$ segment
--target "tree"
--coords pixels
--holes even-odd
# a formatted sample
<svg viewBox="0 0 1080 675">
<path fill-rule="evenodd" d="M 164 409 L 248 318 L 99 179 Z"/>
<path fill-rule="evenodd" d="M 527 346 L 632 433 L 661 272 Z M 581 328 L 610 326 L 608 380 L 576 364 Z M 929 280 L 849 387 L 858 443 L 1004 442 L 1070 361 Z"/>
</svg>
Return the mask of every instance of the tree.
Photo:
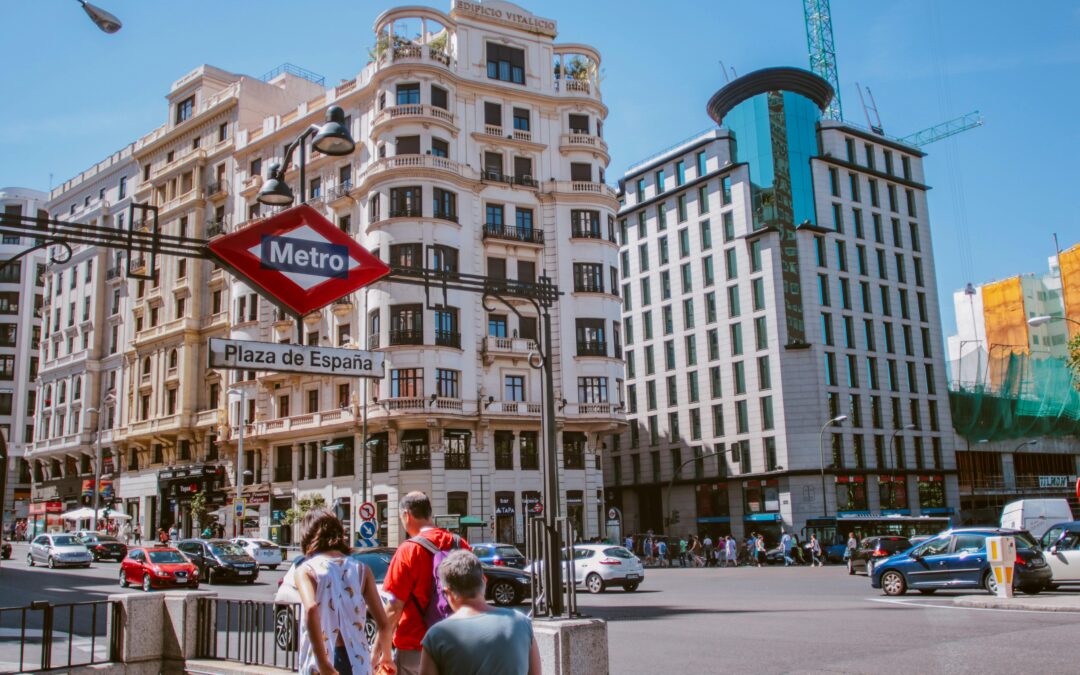
<svg viewBox="0 0 1080 675">
<path fill-rule="evenodd" d="M 1080 330 L 1076 335 L 1068 342 L 1068 365 L 1073 372 L 1073 382 L 1075 387 L 1080 391 Z"/>
<path fill-rule="evenodd" d="M 201 531 L 204 520 L 207 514 L 207 498 L 204 491 L 199 491 L 193 495 L 189 507 L 191 516 L 195 522 L 196 529 Z"/>
<path fill-rule="evenodd" d="M 302 497 L 298 500 L 296 506 L 289 508 L 285 513 L 284 517 L 280 525 L 289 527 L 295 524 L 299 524 L 305 515 L 313 509 L 326 507 L 326 503 L 324 497 L 320 494 L 315 494 L 310 496 Z"/>
</svg>

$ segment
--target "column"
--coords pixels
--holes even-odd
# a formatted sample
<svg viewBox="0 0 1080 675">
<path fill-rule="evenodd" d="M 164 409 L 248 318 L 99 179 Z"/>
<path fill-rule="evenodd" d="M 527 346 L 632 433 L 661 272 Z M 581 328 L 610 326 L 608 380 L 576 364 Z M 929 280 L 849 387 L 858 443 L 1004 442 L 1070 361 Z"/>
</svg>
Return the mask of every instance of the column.
<svg viewBox="0 0 1080 675">
<path fill-rule="evenodd" d="M 301 450 L 301 444 L 295 444 L 291 447 L 292 465 L 291 470 L 292 476 L 291 475 L 292 481 L 295 485 L 300 480 L 301 470 L 300 462 L 302 461 L 303 457 Z"/>
<path fill-rule="evenodd" d="M 327 452 L 323 450 L 317 445 L 317 451 L 326 455 L 326 473 L 328 478 L 331 478 L 336 475 L 336 464 L 338 460 L 337 452 Z M 320 444 L 323 446 L 330 444 L 332 440 L 325 440 Z"/>
<path fill-rule="evenodd" d="M 1016 491 L 1016 479 L 1013 453 L 1002 453 L 1001 457 L 1002 471 L 1005 487 L 1007 490 Z"/>
</svg>

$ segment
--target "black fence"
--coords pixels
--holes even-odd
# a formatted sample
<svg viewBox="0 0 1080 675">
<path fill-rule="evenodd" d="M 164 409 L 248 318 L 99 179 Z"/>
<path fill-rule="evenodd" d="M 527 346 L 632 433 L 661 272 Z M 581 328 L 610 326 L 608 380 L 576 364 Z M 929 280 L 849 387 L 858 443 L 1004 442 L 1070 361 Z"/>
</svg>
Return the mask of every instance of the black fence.
<svg viewBox="0 0 1080 675">
<path fill-rule="evenodd" d="M 26 606 L 0 608 L 0 673 L 17 673 L 67 668 L 111 662 L 117 653 L 120 634 L 119 605 L 106 600 L 56 604 L 39 601 Z"/>
<path fill-rule="evenodd" d="M 267 602 L 230 600 L 211 598 L 199 598 L 197 608 L 196 657 L 240 662 L 246 665 L 258 665 L 282 668 L 294 671 L 298 670 L 300 606 Z"/>
</svg>

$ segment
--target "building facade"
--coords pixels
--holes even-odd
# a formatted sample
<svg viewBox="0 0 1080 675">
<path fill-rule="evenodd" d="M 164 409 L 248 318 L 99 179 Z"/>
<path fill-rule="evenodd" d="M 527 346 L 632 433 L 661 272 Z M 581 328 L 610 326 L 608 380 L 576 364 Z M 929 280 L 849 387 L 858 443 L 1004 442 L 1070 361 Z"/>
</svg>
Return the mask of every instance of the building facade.
<svg viewBox="0 0 1080 675">
<path fill-rule="evenodd" d="M 623 177 L 619 221 L 629 430 L 605 460 L 609 503 L 622 509 L 625 531 L 742 535 L 755 530 L 775 540 L 782 529 L 798 533 L 808 518 L 839 513 L 950 514 L 957 504 L 954 454 L 921 151 L 820 115 L 833 93 L 827 83 L 806 71 L 784 68 L 757 71 L 729 83 L 709 101 L 709 114 L 719 126 L 632 167 Z"/>
<path fill-rule="evenodd" d="M 34 415 L 37 393 L 36 379 L 39 367 L 38 347 L 42 332 L 40 315 L 46 259 L 45 252 L 35 251 L 0 269 L 0 430 L 6 442 L 6 466 L 0 466 L 0 470 L 5 472 L 4 489 L 0 496 L 0 520 L 5 536 L 14 523 L 28 520 L 32 477 L 26 454 L 34 439 Z M 47 195 L 39 191 L 22 188 L 0 188 L 1 218 L 40 217 L 45 214 Z M 38 243 L 30 237 L 5 232 L 0 241 L 0 260 L 8 260 Z"/>
</svg>

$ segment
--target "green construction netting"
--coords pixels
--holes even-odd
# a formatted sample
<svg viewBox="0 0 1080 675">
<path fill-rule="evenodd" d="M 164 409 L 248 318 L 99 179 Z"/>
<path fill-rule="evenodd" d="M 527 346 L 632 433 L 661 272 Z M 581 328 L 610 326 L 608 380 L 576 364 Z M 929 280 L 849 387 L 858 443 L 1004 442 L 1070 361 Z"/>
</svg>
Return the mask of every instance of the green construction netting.
<svg viewBox="0 0 1080 675">
<path fill-rule="evenodd" d="M 1003 356 L 991 361 L 980 383 L 955 384 L 949 395 L 953 426 L 960 435 L 973 442 L 1041 436 L 1080 436 L 1080 394 L 1075 385 L 1075 376 L 1063 359 L 1037 358 L 1018 353 Z"/>
</svg>

